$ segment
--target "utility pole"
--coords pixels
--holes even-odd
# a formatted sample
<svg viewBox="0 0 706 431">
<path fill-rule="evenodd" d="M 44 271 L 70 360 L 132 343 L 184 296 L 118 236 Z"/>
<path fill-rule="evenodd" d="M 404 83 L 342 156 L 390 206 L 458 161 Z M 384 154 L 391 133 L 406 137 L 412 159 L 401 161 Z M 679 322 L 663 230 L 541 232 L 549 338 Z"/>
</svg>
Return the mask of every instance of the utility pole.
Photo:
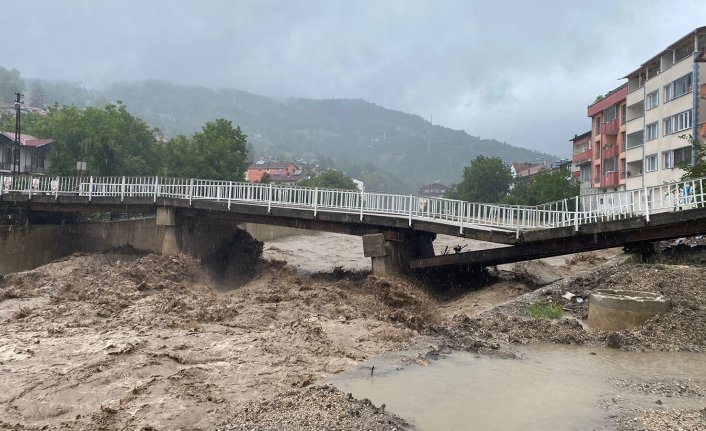
<svg viewBox="0 0 706 431">
<path fill-rule="evenodd" d="M 21 136 L 21 97 L 24 96 L 21 92 L 15 92 L 16 100 L 14 105 L 16 110 L 16 116 L 15 139 L 14 145 L 12 153 L 12 177 L 20 174 L 21 141 L 20 143 Z"/>
</svg>

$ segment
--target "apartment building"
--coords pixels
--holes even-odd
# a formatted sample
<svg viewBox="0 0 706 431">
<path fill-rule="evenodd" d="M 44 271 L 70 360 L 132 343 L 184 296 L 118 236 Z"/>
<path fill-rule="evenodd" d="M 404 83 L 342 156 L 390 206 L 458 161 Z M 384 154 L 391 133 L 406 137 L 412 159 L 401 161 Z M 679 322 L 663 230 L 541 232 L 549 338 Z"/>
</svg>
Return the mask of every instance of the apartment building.
<svg viewBox="0 0 706 431">
<path fill-rule="evenodd" d="M 681 162 L 691 163 L 695 155 L 689 141 L 679 137 L 688 134 L 703 140 L 706 133 L 706 41 L 706 27 L 699 27 L 670 45 L 625 77 L 628 81 L 627 86 L 625 138 L 625 186 L 627 190 L 658 185 L 679 180 L 684 172 L 676 166 Z"/>
<path fill-rule="evenodd" d="M 593 171 L 592 156 L 593 147 L 592 144 L 592 131 L 588 131 L 580 135 L 576 135 L 570 140 L 572 143 L 572 177 L 577 179 L 580 183 L 580 188 L 582 193 L 592 188 L 592 175 Z"/>
<path fill-rule="evenodd" d="M 602 192 L 609 192 L 625 190 L 626 178 L 626 100 L 628 92 L 628 85 L 624 84 L 609 92 L 587 108 L 587 115 L 591 117 L 592 175 L 592 189 L 598 189 Z"/>
</svg>

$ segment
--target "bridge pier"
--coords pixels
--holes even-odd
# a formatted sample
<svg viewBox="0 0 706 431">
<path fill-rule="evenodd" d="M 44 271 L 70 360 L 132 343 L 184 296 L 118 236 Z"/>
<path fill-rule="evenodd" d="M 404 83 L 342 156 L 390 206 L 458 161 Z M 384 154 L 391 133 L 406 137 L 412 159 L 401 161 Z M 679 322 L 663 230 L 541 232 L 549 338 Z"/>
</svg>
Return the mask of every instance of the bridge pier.
<svg viewBox="0 0 706 431">
<path fill-rule="evenodd" d="M 161 251 L 162 254 L 172 254 L 182 252 L 181 242 L 180 227 L 177 225 L 176 220 L 175 208 L 171 207 L 158 207 L 156 215 L 156 225 L 164 227 L 163 237 Z"/>
<path fill-rule="evenodd" d="M 377 234 L 363 235 L 363 241 L 364 255 L 371 258 L 373 274 L 385 275 L 404 274 L 410 271 L 409 260 L 418 258 L 434 256 L 433 244 L 436 234 L 421 231 L 407 233 L 387 232 Z"/>
</svg>

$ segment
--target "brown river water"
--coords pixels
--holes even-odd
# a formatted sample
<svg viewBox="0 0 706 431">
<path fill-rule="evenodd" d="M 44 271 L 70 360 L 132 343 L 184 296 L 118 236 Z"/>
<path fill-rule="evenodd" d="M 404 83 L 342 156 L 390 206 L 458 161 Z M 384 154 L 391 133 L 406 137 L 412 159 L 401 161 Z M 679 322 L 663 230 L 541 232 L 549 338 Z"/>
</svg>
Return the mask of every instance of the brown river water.
<svg viewBox="0 0 706 431">
<path fill-rule="evenodd" d="M 605 429 L 618 409 L 651 408 L 703 408 L 706 403 L 702 389 L 706 384 L 706 353 L 647 353 L 626 352 L 610 349 L 549 345 L 532 345 L 519 348 L 523 359 L 503 359 L 457 352 L 433 361 L 426 366 L 414 365 L 404 366 L 392 356 L 382 356 L 367 362 L 359 367 L 334 376 L 328 382 L 360 399 L 368 397 L 375 405 L 386 404 L 386 410 L 402 417 L 417 429 L 425 431 L 444 430 L 580 430 Z M 652 392 L 660 388 L 662 396 Z M 375 368 L 371 377 L 371 365 Z"/>
</svg>

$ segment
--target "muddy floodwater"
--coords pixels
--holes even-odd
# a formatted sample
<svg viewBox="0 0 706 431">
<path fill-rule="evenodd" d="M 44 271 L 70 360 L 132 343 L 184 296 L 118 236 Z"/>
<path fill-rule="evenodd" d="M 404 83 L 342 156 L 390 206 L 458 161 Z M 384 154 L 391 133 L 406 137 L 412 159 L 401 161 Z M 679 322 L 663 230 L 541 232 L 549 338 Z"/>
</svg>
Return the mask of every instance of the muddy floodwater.
<svg viewBox="0 0 706 431">
<path fill-rule="evenodd" d="M 466 353 L 452 353 L 424 366 L 414 365 L 404 366 L 392 356 L 379 357 L 329 379 L 330 383 L 357 398 L 367 398 L 377 405 L 385 403 L 387 410 L 402 417 L 417 429 L 424 431 L 459 429 L 500 430 L 584 430 L 608 428 L 615 409 L 663 408 L 696 409 L 704 405 L 703 385 L 706 379 L 706 354 L 665 352 L 647 353 L 627 352 L 610 349 L 549 345 L 524 346 L 519 349 L 523 359 L 503 359 Z"/>
</svg>

